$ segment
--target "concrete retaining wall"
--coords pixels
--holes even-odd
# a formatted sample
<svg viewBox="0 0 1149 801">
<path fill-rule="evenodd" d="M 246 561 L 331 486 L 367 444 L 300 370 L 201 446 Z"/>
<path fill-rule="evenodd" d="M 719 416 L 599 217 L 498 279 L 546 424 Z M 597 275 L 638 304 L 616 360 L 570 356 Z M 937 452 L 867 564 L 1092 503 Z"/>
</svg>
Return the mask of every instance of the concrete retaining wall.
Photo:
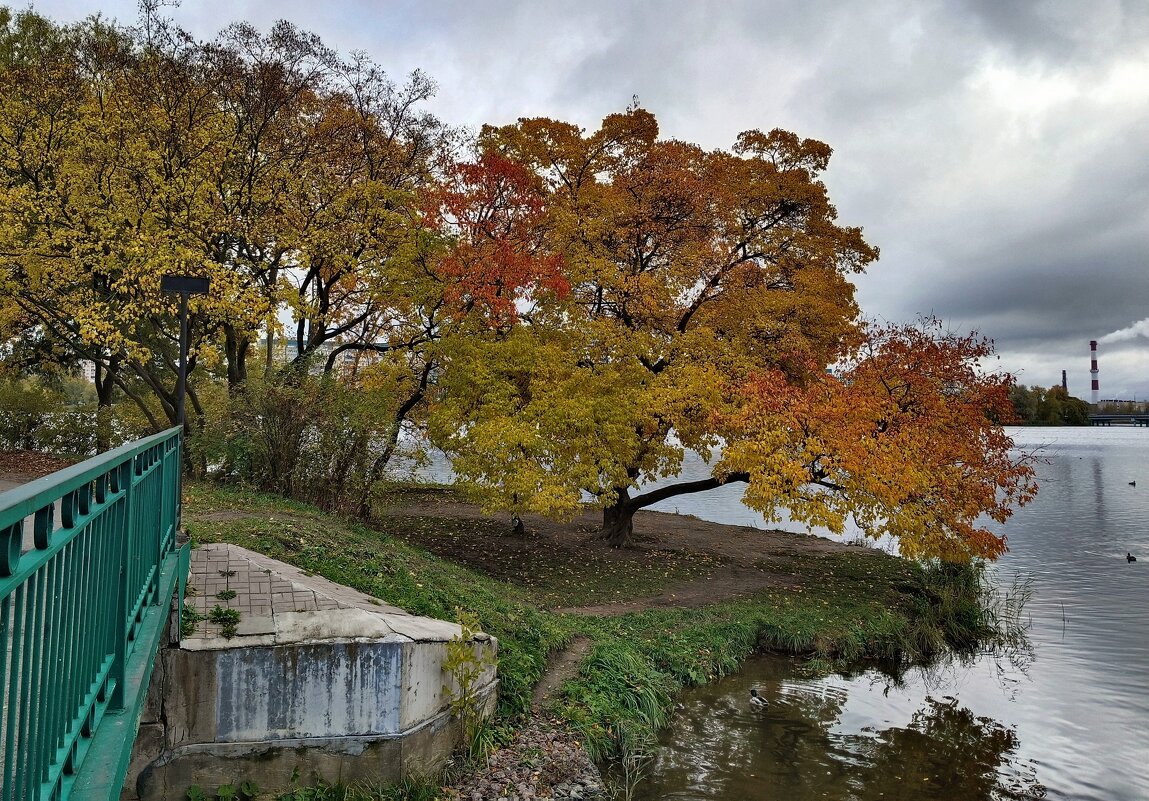
<svg viewBox="0 0 1149 801">
<path fill-rule="evenodd" d="M 440 770 L 461 739 L 460 727 L 449 711 L 452 680 L 443 670 L 448 641 L 461 635 L 456 624 L 412 616 L 390 608 L 375 608 L 376 599 L 364 599 L 362 605 L 304 611 L 276 612 L 263 621 L 247 621 L 249 634 L 232 637 L 200 636 L 160 651 L 123 799 L 183 799 L 190 784 L 211 792 L 222 784 L 252 780 L 263 790 L 282 790 L 298 783 L 392 782 L 409 775 L 431 775 Z M 481 633 L 468 644 L 477 659 L 487 664 L 479 681 L 479 704 L 485 715 L 494 710 L 496 684 L 494 662 L 498 643 Z M 248 560 L 260 573 L 283 564 L 228 545 L 231 561 Z M 293 575 L 296 605 L 304 577 L 310 590 L 328 598 L 331 587 L 321 579 Z M 354 604 L 357 593 L 340 587 L 349 594 L 341 602 Z"/>
</svg>

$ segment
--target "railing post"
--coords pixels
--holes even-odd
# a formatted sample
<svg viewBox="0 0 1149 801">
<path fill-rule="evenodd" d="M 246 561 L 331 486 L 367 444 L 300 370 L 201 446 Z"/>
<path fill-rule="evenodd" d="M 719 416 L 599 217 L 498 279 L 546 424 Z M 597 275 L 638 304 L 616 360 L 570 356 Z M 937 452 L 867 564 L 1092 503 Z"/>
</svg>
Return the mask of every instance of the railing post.
<svg viewBox="0 0 1149 801">
<path fill-rule="evenodd" d="M 136 511 L 134 507 L 134 480 L 136 455 L 116 468 L 118 488 L 122 494 L 120 499 L 122 523 L 119 527 L 119 561 L 116 595 L 116 610 L 113 627 L 114 645 L 114 655 L 110 679 L 114 684 L 108 707 L 112 712 L 124 709 L 125 695 L 124 681 L 126 674 L 127 642 L 130 625 L 127 619 L 130 601 L 128 581 L 131 571 L 132 548 L 136 525 Z"/>
<path fill-rule="evenodd" d="M 182 496 L 184 461 L 184 450 L 183 446 L 184 430 L 181 425 L 177 436 L 174 452 L 171 456 L 175 488 L 174 497 L 174 507 L 171 511 L 172 537 L 172 547 L 175 548 L 175 539 L 182 527 Z"/>
</svg>

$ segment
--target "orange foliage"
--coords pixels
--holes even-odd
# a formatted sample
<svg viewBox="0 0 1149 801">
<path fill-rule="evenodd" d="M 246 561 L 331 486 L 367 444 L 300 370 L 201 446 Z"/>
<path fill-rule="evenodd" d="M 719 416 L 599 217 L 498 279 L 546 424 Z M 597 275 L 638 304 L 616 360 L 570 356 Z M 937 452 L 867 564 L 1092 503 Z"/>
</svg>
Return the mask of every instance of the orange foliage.
<svg viewBox="0 0 1149 801">
<path fill-rule="evenodd" d="M 546 292 L 562 295 L 570 289 L 564 274 L 564 259 L 544 247 L 543 232 L 547 212 L 545 200 L 529 170 L 497 154 L 485 153 L 475 162 L 454 164 L 445 181 L 426 193 L 424 206 L 430 223 L 451 235 L 452 243 L 436 264 L 438 276 L 449 284 L 444 293 L 445 300 L 465 311 L 479 308 L 495 326 L 517 322 L 521 305 L 530 305 L 533 293 Z"/>
<path fill-rule="evenodd" d="M 654 115 L 635 108 L 609 117 L 591 134 L 566 122 L 535 118 L 481 132 L 482 158 L 454 169 L 443 188 L 428 196 L 429 216 L 450 234 L 451 245 L 434 269 L 453 284 L 447 298 L 464 312 L 477 308 L 498 332 L 468 329 L 467 337 L 441 343 L 437 395 L 429 424 L 432 440 L 451 456 L 456 474 L 480 490 L 489 507 L 571 515 L 588 493 L 609 513 L 612 543 L 626 542 L 632 512 L 676 492 L 674 485 L 644 491 L 651 480 L 677 475 L 686 449 L 722 453 L 711 478 L 677 485 L 682 493 L 730 481 L 747 481 L 746 502 L 770 515 L 785 509 L 793 519 L 841 531 L 851 517 L 869 534 L 897 536 L 904 555 L 958 560 L 1002 554 L 1006 542 L 979 522 L 983 515 L 1000 522 L 1034 495 L 1032 468 L 1013 456 L 1001 423 L 1010 416 L 1009 377 L 984 373 L 977 364 L 993 352 L 987 340 L 943 334 L 934 320 L 912 327 L 860 327 L 851 278 L 879 256 L 857 228 L 840 225 L 821 178 L 832 152 L 828 145 L 779 130 L 745 132 L 730 150 L 709 151 L 688 142 L 660 139 Z M 530 306 L 530 325 L 514 325 Z"/>
<path fill-rule="evenodd" d="M 869 536 L 894 535 L 904 555 L 961 561 L 972 557 L 995 558 L 1006 550 L 1005 536 L 989 531 L 982 516 L 1004 523 L 1014 507 L 1026 504 L 1037 492 L 1029 459 L 1011 452 L 1012 442 L 1000 424 L 1012 420 L 1011 377 L 983 371 L 979 363 L 992 354 L 992 343 L 976 336 L 945 334 L 935 319 L 912 326 L 872 327 L 865 342 L 841 370 L 829 375 L 812 363 L 806 380 L 795 384 L 777 371 L 763 372 L 736 389 L 737 410 L 725 416 L 723 426 L 729 439 L 718 471 L 750 474 L 745 501 L 769 515 L 784 507 L 792 518 L 840 531 L 850 515 Z"/>
</svg>

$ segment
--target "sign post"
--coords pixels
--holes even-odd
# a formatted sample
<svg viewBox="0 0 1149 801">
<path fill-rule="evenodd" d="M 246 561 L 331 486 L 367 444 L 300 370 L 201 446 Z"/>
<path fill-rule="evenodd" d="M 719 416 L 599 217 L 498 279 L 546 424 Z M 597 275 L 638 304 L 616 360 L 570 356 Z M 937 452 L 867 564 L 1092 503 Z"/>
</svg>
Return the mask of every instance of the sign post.
<svg viewBox="0 0 1149 801">
<path fill-rule="evenodd" d="M 209 278 L 178 275 L 166 275 L 161 278 L 161 291 L 168 293 L 178 293 L 180 297 L 179 321 L 180 325 L 178 374 L 176 392 L 176 424 L 182 428 L 185 422 L 185 406 L 187 363 L 189 343 L 187 312 L 188 308 L 188 298 L 192 295 L 207 294 L 210 284 Z"/>
</svg>

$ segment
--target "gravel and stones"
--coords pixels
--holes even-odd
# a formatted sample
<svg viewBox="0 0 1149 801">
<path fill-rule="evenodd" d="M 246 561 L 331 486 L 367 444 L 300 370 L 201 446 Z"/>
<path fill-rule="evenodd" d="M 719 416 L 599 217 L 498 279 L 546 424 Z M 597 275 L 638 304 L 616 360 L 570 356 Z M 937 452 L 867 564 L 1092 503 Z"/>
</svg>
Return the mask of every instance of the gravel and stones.
<svg viewBox="0 0 1149 801">
<path fill-rule="evenodd" d="M 590 759 L 575 734 L 553 719 L 535 717 L 517 731 L 509 745 L 490 754 L 476 770 L 461 778 L 446 790 L 445 798 L 460 801 L 486 801 L 490 799 L 507 799 L 511 801 L 527 801 L 531 799 L 554 799 L 558 801 L 598 801 L 610 798 L 598 769 Z"/>
</svg>

